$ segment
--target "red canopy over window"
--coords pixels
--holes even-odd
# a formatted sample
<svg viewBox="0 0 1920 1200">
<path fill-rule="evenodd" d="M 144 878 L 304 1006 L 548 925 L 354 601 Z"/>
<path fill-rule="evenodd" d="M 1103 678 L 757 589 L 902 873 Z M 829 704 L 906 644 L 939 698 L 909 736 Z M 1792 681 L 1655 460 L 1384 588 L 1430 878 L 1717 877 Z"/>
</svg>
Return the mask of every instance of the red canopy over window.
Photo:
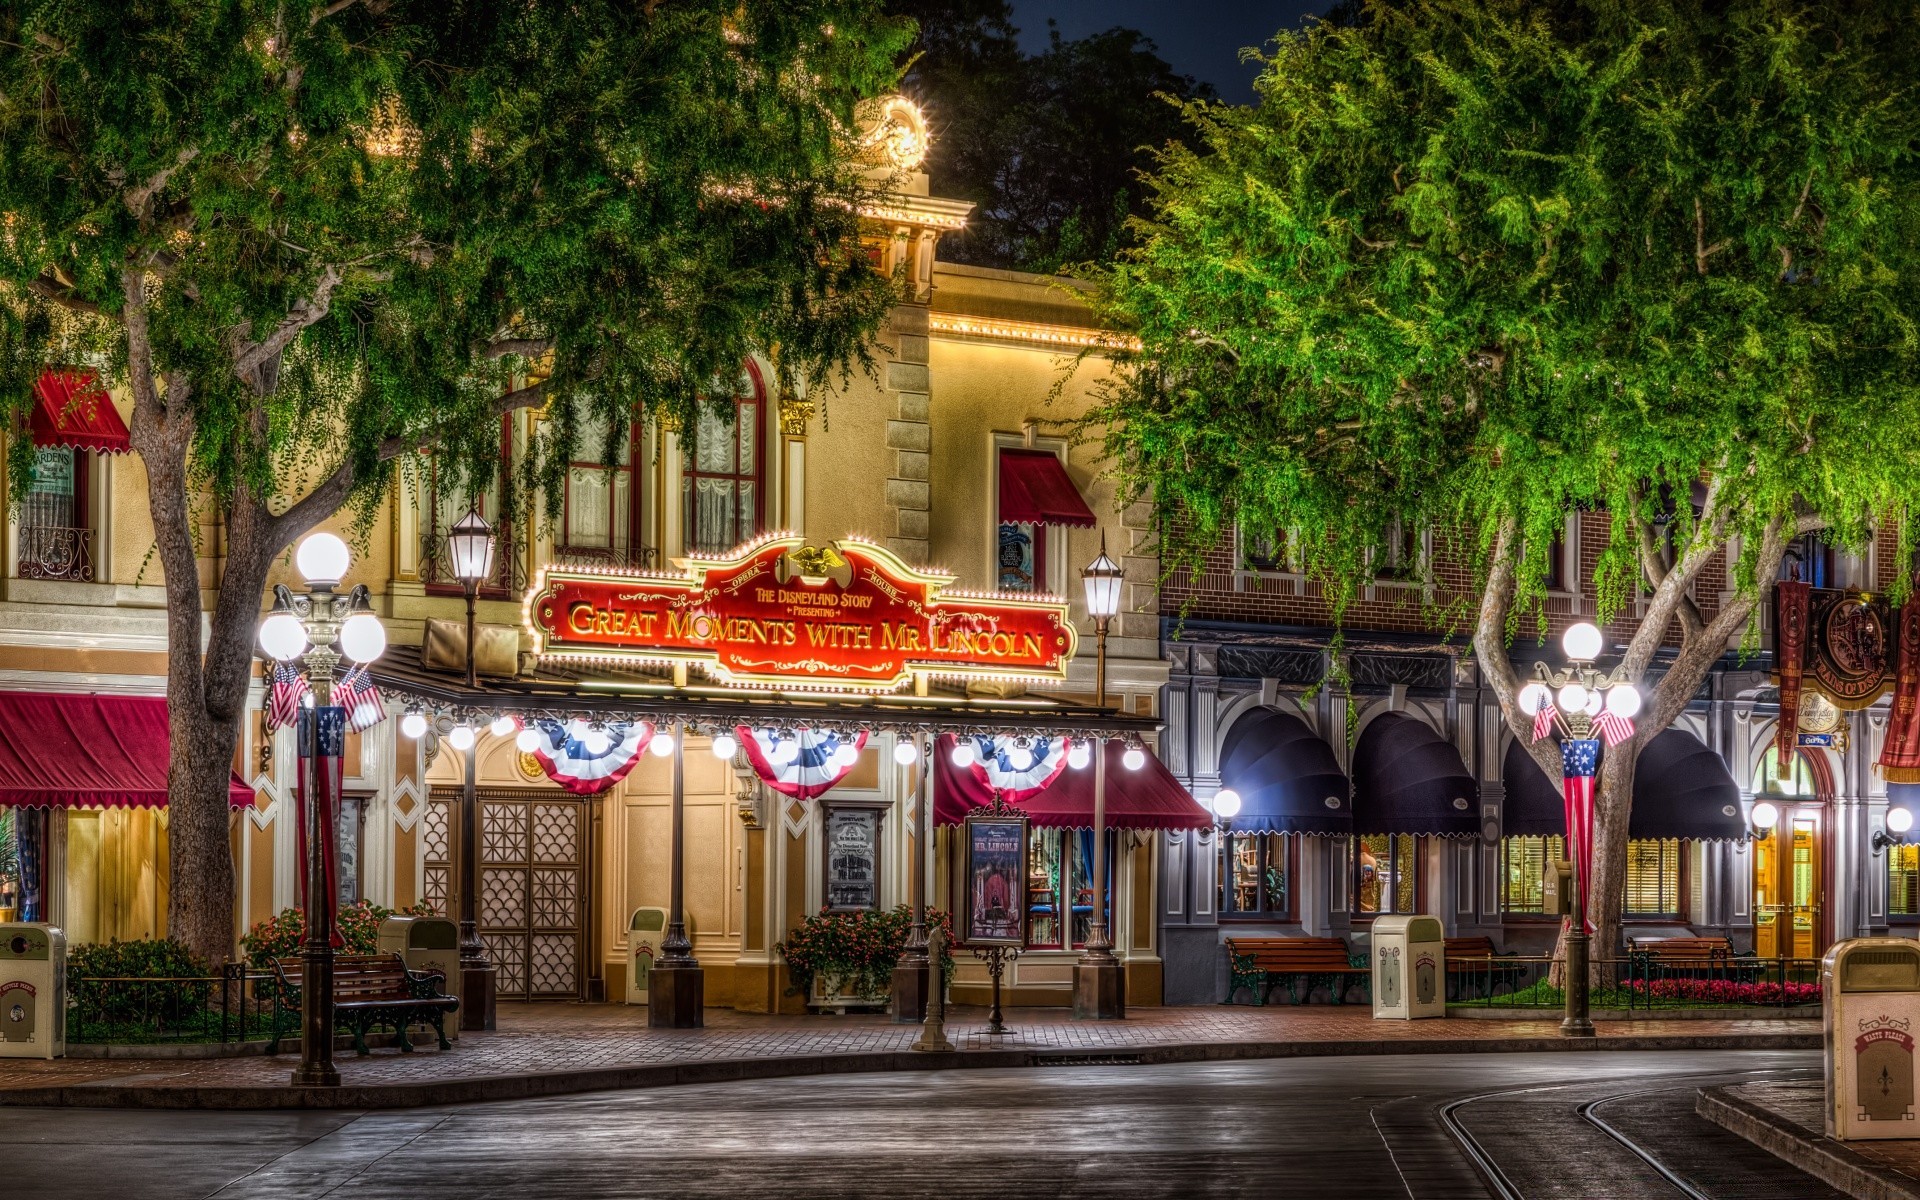
<svg viewBox="0 0 1920 1200">
<path fill-rule="evenodd" d="M 1213 819 L 1150 751 L 1138 771 L 1123 766 L 1124 744 L 1118 741 L 1106 742 L 1106 819 L 1109 829 L 1194 829 L 1210 827 Z M 1016 805 L 1037 827 L 1092 828 L 1094 772 L 1092 765 L 1080 769 L 1066 768 L 1043 790 Z M 938 824 L 959 824 L 971 810 L 992 804 L 992 789 L 974 769 L 952 765 L 953 736 L 941 736 L 934 757 L 934 812 Z"/>
<path fill-rule="evenodd" d="M 167 778 L 170 741 L 166 700 L 148 697 L 0 692 L 0 806 L 87 808 L 164 808 L 168 802 Z M 235 809 L 253 804 L 254 790 L 235 774 L 230 777 L 229 802 Z"/>
<path fill-rule="evenodd" d="M 1005 523 L 1095 527 L 1096 518 L 1071 480 L 1057 455 L 1043 449 L 1003 448 L 1000 453 L 999 520 Z"/>
<path fill-rule="evenodd" d="M 33 444 L 43 447 L 65 447 L 109 453 L 127 452 L 130 448 L 129 432 L 106 391 L 97 386 L 94 371 L 81 369 L 49 370 L 36 383 L 37 403 L 31 412 L 29 423 Z"/>
</svg>

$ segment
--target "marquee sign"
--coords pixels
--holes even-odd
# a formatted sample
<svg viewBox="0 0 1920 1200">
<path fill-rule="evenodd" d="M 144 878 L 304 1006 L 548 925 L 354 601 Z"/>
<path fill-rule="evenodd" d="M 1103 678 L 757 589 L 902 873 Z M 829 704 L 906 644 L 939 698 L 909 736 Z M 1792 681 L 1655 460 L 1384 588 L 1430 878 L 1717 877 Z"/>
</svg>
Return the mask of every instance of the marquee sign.
<svg viewBox="0 0 1920 1200">
<path fill-rule="evenodd" d="M 926 674 L 1062 680 L 1078 640 L 1062 599 L 951 591 L 955 577 L 910 566 L 879 544 L 849 537 L 826 547 L 807 546 L 797 534 L 769 534 L 724 556 L 687 556 L 675 573 L 563 567 L 543 568 L 526 598 L 525 613 L 535 653 L 549 660 L 580 662 L 685 662 L 702 664 L 719 679 L 734 684 L 887 691 Z"/>
</svg>

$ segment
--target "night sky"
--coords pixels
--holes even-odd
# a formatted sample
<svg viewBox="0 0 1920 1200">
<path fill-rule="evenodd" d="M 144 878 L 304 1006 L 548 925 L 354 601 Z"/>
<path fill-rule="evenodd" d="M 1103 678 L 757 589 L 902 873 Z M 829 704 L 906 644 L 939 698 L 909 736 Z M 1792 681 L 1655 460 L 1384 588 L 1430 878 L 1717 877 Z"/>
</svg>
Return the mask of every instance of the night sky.
<svg viewBox="0 0 1920 1200">
<path fill-rule="evenodd" d="M 1043 49 L 1047 40 L 1047 18 L 1054 18 L 1066 38 L 1078 38 L 1118 25 L 1140 29 L 1157 43 L 1161 55 L 1178 71 L 1214 85 L 1224 99 L 1250 103 L 1255 69 L 1238 61 L 1240 47 L 1261 45 L 1280 28 L 1297 26 L 1306 14 L 1318 14 L 1329 8 L 1332 0 L 1012 0 L 1015 24 L 1020 27 L 1023 47 L 1030 53 Z"/>
</svg>

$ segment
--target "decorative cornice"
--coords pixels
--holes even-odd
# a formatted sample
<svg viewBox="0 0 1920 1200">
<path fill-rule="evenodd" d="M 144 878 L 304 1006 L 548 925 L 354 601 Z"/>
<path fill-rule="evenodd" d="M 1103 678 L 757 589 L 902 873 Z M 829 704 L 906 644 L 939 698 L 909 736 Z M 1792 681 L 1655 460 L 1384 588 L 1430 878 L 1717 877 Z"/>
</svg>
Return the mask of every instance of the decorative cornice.
<svg viewBox="0 0 1920 1200">
<path fill-rule="evenodd" d="M 1059 325 L 1013 320 L 935 313 L 930 314 L 929 322 L 931 333 L 953 336 L 1051 346 L 1061 348 L 1139 351 L 1140 343 L 1136 337 L 1085 327 Z"/>
</svg>

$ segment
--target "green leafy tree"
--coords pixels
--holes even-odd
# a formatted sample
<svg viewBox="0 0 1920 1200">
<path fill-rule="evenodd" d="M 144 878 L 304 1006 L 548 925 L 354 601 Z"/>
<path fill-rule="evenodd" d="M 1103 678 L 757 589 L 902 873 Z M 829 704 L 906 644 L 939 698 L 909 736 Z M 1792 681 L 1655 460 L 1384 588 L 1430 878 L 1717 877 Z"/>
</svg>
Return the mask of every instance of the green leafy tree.
<svg viewBox="0 0 1920 1200">
<path fill-rule="evenodd" d="M 552 418 L 523 465 L 521 495 L 554 484 L 588 415 L 610 423 L 617 442 L 634 420 L 687 415 L 754 350 L 776 354 L 783 385 L 824 382 L 858 365 L 895 292 L 858 247 L 859 212 L 875 185 L 857 170 L 857 105 L 892 86 L 910 25 L 881 15 L 875 0 L 678 0 L 666 3 L 422 0 L 160 0 L 133 6 L 96 0 L 27 0 L 0 8 L 0 404 L 19 413 L 42 363 L 97 362 L 132 393 L 131 442 L 143 461 L 169 620 L 171 933 L 210 962 L 228 957 L 234 923 L 225 782 L 248 686 L 254 632 L 269 568 L 301 534 L 349 504 L 369 517 L 410 455 L 433 449 L 443 486 L 490 484 L 502 413 L 549 404 Z M 220 527 L 221 568 L 203 580 L 196 562 L 196 525 Z M 8 462 L 16 485 L 30 477 L 32 447 L 16 440 Z"/>
<path fill-rule="evenodd" d="M 1067 40 L 1051 29 L 1048 49 L 1032 57 L 1021 52 L 1006 0 L 892 0 L 890 10 L 916 20 L 920 31 L 906 87 L 925 103 L 936 136 L 926 167 L 935 193 L 977 203 L 966 231 L 943 240 L 942 257 L 952 261 L 1053 273 L 1083 262 L 1110 262 L 1125 241 L 1127 222 L 1144 200 L 1141 172 L 1152 164 L 1151 151 L 1186 132 L 1174 101 L 1211 96 L 1211 88 L 1173 70 L 1142 33 L 1118 27 L 1083 39 Z"/>
<path fill-rule="evenodd" d="M 1686 707 L 1716 660 L 1751 636 L 1789 541 L 1810 531 L 1857 548 L 1877 521 L 1899 527 L 1901 596 L 1907 592 L 1920 427 L 1914 387 L 1920 295 L 1920 176 L 1916 163 L 1920 32 L 1906 5 L 1870 0 L 1815 6 L 1776 2 L 1415 0 L 1361 5 L 1277 41 L 1251 107 L 1187 106 L 1203 149 L 1163 155 L 1140 248 L 1103 279 L 1107 314 L 1138 332 L 1144 347 L 1093 421 L 1110 423 L 1107 444 L 1134 490 L 1152 492 L 1170 520 L 1170 565 L 1232 528 L 1293 531 L 1292 548 L 1324 582 L 1338 617 L 1395 521 L 1424 521 L 1479 568 L 1478 611 L 1433 615 L 1464 620 L 1513 733 L 1557 782 L 1559 758 L 1517 709 L 1508 642 L 1541 596 L 1548 548 L 1570 508 L 1603 509 L 1611 521 L 1597 579 L 1603 621 L 1640 607 L 1624 645 L 1623 669 L 1648 698 L 1635 738 L 1606 755 L 1598 796 L 1593 899 L 1603 945 L 1616 945 L 1636 754 Z"/>
</svg>

